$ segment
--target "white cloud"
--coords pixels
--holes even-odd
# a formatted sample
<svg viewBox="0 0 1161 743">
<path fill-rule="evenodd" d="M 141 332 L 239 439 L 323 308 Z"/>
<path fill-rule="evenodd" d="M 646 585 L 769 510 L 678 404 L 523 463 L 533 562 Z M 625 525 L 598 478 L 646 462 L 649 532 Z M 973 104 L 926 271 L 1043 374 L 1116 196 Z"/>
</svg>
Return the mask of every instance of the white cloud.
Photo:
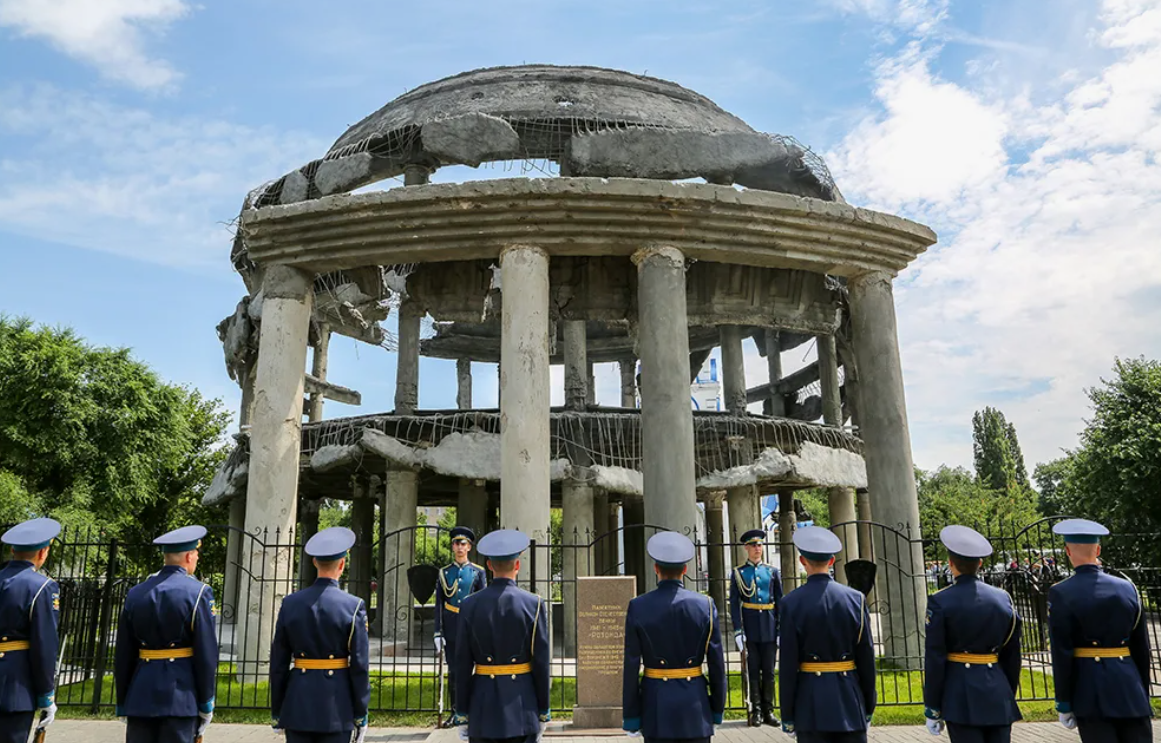
<svg viewBox="0 0 1161 743">
<path fill-rule="evenodd" d="M 0 139 L 6 143 L 0 159 L 0 230 L 155 262 L 181 266 L 226 265 L 231 235 L 224 223 L 235 217 L 248 190 L 324 152 L 327 143 L 309 136 L 197 117 L 167 118 L 138 109 L 118 106 L 81 94 L 42 86 L 0 89 Z"/>
<path fill-rule="evenodd" d="M 865 15 L 876 23 L 896 28 L 906 32 L 921 35 L 928 34 L 944 21 L 947 17 L 950 0 L 829 0 L 830 4 L 847 13 L 855 13 Z"/>
<path fill-rule="evenodd" d="M 901 277 L 896 290 L 913 444 L 919 465 L 970 464 L 970 414 L 985 405 L 997 405 L 1016 423 L 1030 467 L 1074 446 L 1088 409 L 1083 390 L 1109 374 L 1114 356 L 1161 356 L 1161 245 L 1161 169 L 1157 160 L 1161 145 L 1161 75 L 1161 21 L 1156 3 L 1107 2 L 1093 38 L 1115 56 L 1098 74 L 1070 79 L 1067 96 L 1036 106 L 1037 93 L 988 100 L 972 79 L 958 86 L 933 74 L 929 60 L 911 48 L 879 69 L 880 114 L 857 125 L 832 157 L 837 179 L 850 199 L 924 221 L 941 233 L 941 244 Z"/>
<path fill-rule="evenodd" d="M 192 8 L 182 0 L 0 0 L 0 26 L 12 28 L 21 36 L 43 39 L 67 55 L 95 67 L 106 77 L 142 89 L 154 90 L 172 88 L 181 76 L 165 61 L 152 58 L 145 51 L 145 32 L 161 33 L 172 23 L 186 15 Z"/>
</svg>

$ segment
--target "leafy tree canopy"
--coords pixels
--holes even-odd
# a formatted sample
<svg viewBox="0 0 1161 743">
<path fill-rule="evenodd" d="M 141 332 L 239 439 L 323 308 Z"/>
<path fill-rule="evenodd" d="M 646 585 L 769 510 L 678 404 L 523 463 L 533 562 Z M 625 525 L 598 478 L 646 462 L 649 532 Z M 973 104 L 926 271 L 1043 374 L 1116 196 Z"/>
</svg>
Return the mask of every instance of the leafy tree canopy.
<svg viewBox="0 0 1161 743">
<path fill-rule="evenodd" d="M 973 452 L 976 475 L 986 487 L 996 490 L 1029 487 L 1025 464 L 1019 445 L 1014 425 L 1008 422 L 1001 411 L 987 407 L 973 415 Z"/>
<path fill-rule="evenodd" d="M 126 349 L 92 348 L 70 330 L 34 326 L 29 319 L 0 316 L 0 521 L 9 522 L 47 513 L 70 527 L 92 526 L 129 542 L 148 542 L 161 531 L 192 521 L 225 522 L 225 509 L 204 509 L 199 501 L 225 451 L 221 444 L 230 418 L 218 400 L 206 400 L 195 390 L 165 383 Z"/>
</svg>

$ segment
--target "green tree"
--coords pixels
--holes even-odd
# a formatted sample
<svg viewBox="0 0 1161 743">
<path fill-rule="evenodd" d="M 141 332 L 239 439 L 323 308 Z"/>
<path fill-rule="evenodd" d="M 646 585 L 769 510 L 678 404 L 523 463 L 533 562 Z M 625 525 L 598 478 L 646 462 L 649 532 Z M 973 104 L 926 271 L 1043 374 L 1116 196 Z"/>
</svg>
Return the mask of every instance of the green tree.
<svg viewBox="0 0 1161 743">
<path fill-rule="evenodd" d="M 1129 560 L 1161 559 L 1161 545 L 1151 534 L 1161 529 L 1161 362 L 1139 358 L 1114 362 L 1115 377 L 1086 392 L 1094 412 L 1080 436 L 1080 446 L 1044 474 L 1053 478 L 1053 496 L 1068 514 L 1102 521 L 1112 532 L 1142 535 L 1108 545 Z"/>
<path fill-rule="evenodd" d="M 1065 456 L 1036 466 L 1033 477 L 1039 494 L 1039 509 L 1045 516 L 1065 515 L 1069 509 L 1069 500 L 1067 490 L 1070 481 L 1072 466 L 1072 454 L 1068 452 Z"/>
<path fill-rule="evenodd" d="M 943 526 L 958 524 L 976 528 L 986 534 L 1011 533 L 1033 523 L 1039 518 L 1034 494 L 1030 489 L 1017 487 L 1000 490 L 990 488 L 966 469 L 943 466 L 932 472 L 916 471 L 922 535 L 929 539 L 936 539 Z"/>
<path fill-rule="evenodd" d="M 973 450 L 976 475 L 986 487 L 997 490 L 1003 490 L 1015 487 L 1028 488 L 1026 469 L 1014 426 L 1007 421 L 1001 411 L 987 406 L 973 415 Z"/>
<path fill-rule="evenodd" d="M 223 521 L 225 512 L 204 510 L 199 502 L 225 452 L 222 443 L 229 418 L 217 400 L 206 400 L 198 392 L 166 383 L 125 349 L 92 348 L 70 330 L 36 327 L 28 319 L 0 316 L 0 471 L 7 474 L 0 485 L 0 504 L 13 515 L 49 513 L 68 527 L 94 526 L 129 543 L 147 543 L 158 533 L 184 520 Z"/>
</svg>

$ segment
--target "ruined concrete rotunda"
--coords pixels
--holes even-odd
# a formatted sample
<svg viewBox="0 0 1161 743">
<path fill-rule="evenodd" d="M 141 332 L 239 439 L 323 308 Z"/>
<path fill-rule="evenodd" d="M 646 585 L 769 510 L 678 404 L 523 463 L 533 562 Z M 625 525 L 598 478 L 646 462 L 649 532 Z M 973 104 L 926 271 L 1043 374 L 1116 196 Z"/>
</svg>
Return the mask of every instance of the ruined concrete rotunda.
<svg viewBox="0 0 1161 743">
<path fill-rule="evenodd" d="M 231 373 L 243 388 L 242 435 L 205 501 L 232 501 L 232 522 L 247 533 L 295 529 L 302 540 L 317 526 L 317 502 L 321 498 L 352 499 L 353 521 L 368 555 L 377 509 L 381 535 L 406 534 L 420 506 L 457 505 L 461 522 L 478 529 L 518 527 L 544 543 L 553 506 L 562 507 L 565 533 L 599 534 L 621 525 L 646 524 L 692 533 L 704 517 L 703 542 L 724 543 L 723 506 L 734 534 L 761 524 L 759 496 L 818 486 L 831 488 L 832 523 L 856 521 L 856 501 L 878 523 L 919 527 L 892 292 L 893 277 L 936 239 L 927 226 L 847 205 L 820 159 L 791 138 L 761 133 L 693 91 L 667 81 L 599 68 L 532 65 L 470 71 L 412 89 L 353 126 L 322 156 L 248 194 L 231 257 L 249 292 L 219 328 Z M 322 419 L 323 400 L 358 404 L 358 393 L 327 380 L 327 345 L 334 332 L 398 352 L 394 410 L 360 417 Z M 417 410 L 420 355 L 457 360 L 459 410 Z M 713 347 L 721 347 L 725 411 L 691 412 L 690 382 Z M 432 183 L 443 167 L 520 162 L 550 176 Z M 499 363 L 499 410 L 472 407 L 472 361 Z M 598 556 L 595 570 L 644 572 L 643 545 L 625 537 L 622 555 L 614 539 Z M 621 406 L 594 405 L 591 367 L 607 361 L 621 364 Z M 752 337 L 769 364 L 769 383 L 747 387 L 741 345 Z M 398 635 L 399 597 L 382 580 L 377 599 L 382 636 Z M 819 362 L 783 376 L 780 353 L 816 341 Z M 245 622 L 269 624 L 274 615 L 254 595 L 238 598 Z M 550 408 L 550 364 L 565 365 L 565 405 Z M 720 547 L 707 556 L 710 576 L 724 578 L 730 559 Z M 388 575 L 401 548 L 380 546 L 375 575 Z M 373 183 L 402 177 L 401 187 L 352 194 Z M 858 555 L 857 528 L 844 537 L 846 553 Z M 357 552 L 352 570 L 371 570 Z M 435 333 L 420 339 L 425 316 Z M 383 324 L 397 312 L 394 335 Z"/>
</svg>

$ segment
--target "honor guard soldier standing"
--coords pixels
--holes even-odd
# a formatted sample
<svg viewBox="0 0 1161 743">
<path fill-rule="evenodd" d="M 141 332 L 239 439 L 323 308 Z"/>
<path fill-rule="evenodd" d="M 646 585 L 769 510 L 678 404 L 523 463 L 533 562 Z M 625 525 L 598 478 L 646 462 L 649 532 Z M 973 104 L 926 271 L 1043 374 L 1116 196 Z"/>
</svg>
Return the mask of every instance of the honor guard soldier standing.
<svg viewBox="0 0 1161 743">
<path fill-rule="evenodd" d="M 540 597 L 517 587 L 516 580 L 520 567 L 520 556 L 530 543 L 528 536 L 516 530 L 498 530 L 485 535 L 478 544 L 478 552 L 486 558 L 494 579 L 485 589 L 468 597 L 461 606 L 455 648 L 457 683 L 455 723 L 460 726 L 459 738 L 477 743 L 492 741 L 533 741 L 539 739 L 550 716 L 550 653 L 547 603 Z"/>
<path fill-rule="evenodd" d="M 866 731 L 876 704 L 874 655 L 869 614 L 863 593 L 834 582 L 829 573 L 835 555 L 842 547 L 840 540 L 828 530 L 818 527 L 805 527 L 794 534 L 793 540 L 808 575 L 806 583 L 785 596 L 780 607 L 780 645 L 782 656 L 780 671 L 780 695 L 784 731 L 802 743 L 864 743 L 867 739 Z"/>
<path fill-rule="evenodd" d="M 685 536 L 672 532 L 661 532 L 650 538 L 647 548 L 659 580 L 657 588 L 630 601 L 626 617 L 623 693 L 623 727 L 632 738 L 643 734 L 646 741 L 709 741 L 714 732 L 714 725 L 722 722 L 727 693 L 727 684 L 717 609 L 711 598 L 684 588 L 682 579 L 695 552 L 693 543 Z M 702 671 L 703 662 L 708 666 L 708 682 Z M 643 662 L 644 678 L 637 677 Z"/>
<path fill-rule="evenodd" d="M 1067 555 L 1075 570 L 1074 575 L 1049 590 L 1049 618 L 1056 707 L 1062 724 L 1070 730 L 1079 726 L 1080 739 L 1086 743 L 1134 743 L 1152 740 L 1150 693 L 1150 645 L 1140 596 L 1132 583 L 1105 573 L 1100 564 L 1100 537 L 1110 533 L 1104 526 L 1088 520 L 1074 519 L 1057 523 L 1052 531 L 1064 537 Z"/>
<path fill-rule="evenodd" d="M 486 586 L 486 572 L 484 568 L 469 562 L 468 556 L 475 538 L 474 532 L 466 527 L 456 526 L 450 533 L 454 562 L 442 568 L 439 574 L 439 584 L 436 594 L 435 629 L 435 648 L 437 653 L 444 653 L 448 664 L 448 683 L 450 707 L 455 710 L 455 694 L 457 678 L 455 662 L 455 645 L 460 607 L 464 599 Z M 455 723 L 450 716 L 443 726 L 450 727 Z"/>
<path fill-rule="evenodd" d="M 938 736 L 946 724 L 952 743 L 1008 743 L 1011 738 L 1011 724 L 1022 718 L 1014 698 L 1020 682 L 1022 621 L 1009 594 L 976 579 L 983 560 L 994 552 L 986 538 L 968 527 L 955 525 L 943 529 L 939 536 L 948 551 L 953 584 L 928 598 L 926 617 L 926 652 L 924 696 L 926 723 L 929 732 Z"/>
<path fill-rule="evenodd" d="M 730 608 L 734 631 L 734 640 L 739 652 L 746 652 L 747 669 L 750 698 L 749 726 L 756 727 L 765 724 L 775 726 L 780 724 L 773 712 L 773 701 L 775 686 L 774 671 L 777 652 L 778 626 L 778 605 L 782 599 L 781 571 L 762 561 L 763 545 L 767 534 L 759 528 L 744 533 L 741 538 L 749 560 L 734 569 L 730 589 Z"/>
<path fill-rule="evenodd" d="M 309 539 L 304 550 L 313 560 L 319 576 L 311 586 L 287 596 L 283 601 L 277 620 L 270 656 L 270 686 L 274 728 L 285 731 L 287 743 L 349 743 L 355 730 L 354 742 L 363 743 L 367 728 L 370 697 L 368 620 L 364 601 L 340 589 L 338 582 L 346 566 L 348 553 L 356 540 L 354 532 L 344 527 L 332 527 L 319 532 Z"/>
<path fill-rule="evenodd" d="M 115 655 L 116 715 L 127 720 L 126 743 L 187 743 L 203 735 L 213 716 L 219 651 L 215 629 L 215 610 L 212 589 L 194 577 L 205 527 L 193 525 L 171 531 L 152 541 L 165 553 L 165 566 L 129 591 L 118 623 Z"/>
<path fill-rule="evenodd" d="M 0 743 L 26 743 L 35 713 L 42 712 L 37 728 L 44 728 L 53 722 L 57 708 L 54 702 L 58 637 L 59 587 L 55 581 L 37 572 L 47 559 L 51 542 L 61 531 L 60 523 L 48 518 L 39 518 L 19 524 L 6 532 L 0 538 L 12 553 L 11 559 L 0 572 Z"/>
</svg>

